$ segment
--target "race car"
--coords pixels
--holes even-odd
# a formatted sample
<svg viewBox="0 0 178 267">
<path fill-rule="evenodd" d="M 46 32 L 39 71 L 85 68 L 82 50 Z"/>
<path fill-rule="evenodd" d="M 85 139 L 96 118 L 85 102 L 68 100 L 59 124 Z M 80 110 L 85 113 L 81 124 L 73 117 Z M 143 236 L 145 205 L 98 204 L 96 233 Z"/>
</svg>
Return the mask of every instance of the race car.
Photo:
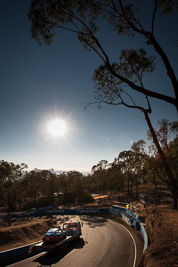
<svg viewBox="0 0 178 267">
<path fill-rule="evenodd" d="M 61 230 L 61 228 L 59 227 L 57 228 L 53 228 L 48 230 L 48 232 L 44 234 L 42 239 L 44 243 L 50 242 L 49 243 L 61 241 L 59 240 L 66 238 L 66 232 Z"/>
</svg>

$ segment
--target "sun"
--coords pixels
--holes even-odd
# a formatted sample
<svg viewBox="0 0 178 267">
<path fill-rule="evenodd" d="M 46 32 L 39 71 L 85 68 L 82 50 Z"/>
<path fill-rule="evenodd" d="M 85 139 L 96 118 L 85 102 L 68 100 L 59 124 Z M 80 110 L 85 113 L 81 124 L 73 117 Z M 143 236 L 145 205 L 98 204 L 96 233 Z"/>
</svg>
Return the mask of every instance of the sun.
<svg viewBox="0 0 178 267">
<path fill-rule="evenodd" d="M 55 119 L 51 121 L 48 126 L 48 129 L 51 135 L 55 137 L 62 136 L 64 136 L 66 132 L 67 128 L 66 122 L 64 120 L 60 119 Z"/>
</svg>

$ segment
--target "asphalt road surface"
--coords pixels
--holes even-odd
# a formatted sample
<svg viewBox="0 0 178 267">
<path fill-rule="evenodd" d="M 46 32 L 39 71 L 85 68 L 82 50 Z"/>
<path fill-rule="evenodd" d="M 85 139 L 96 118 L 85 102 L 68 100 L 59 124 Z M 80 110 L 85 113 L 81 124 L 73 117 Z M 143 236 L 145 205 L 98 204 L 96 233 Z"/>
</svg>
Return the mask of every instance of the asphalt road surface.
<svg viewBox="0 0 178 267">
<path fill-rule="evenodd" d="M 143 249 L 143 239 L 141 233 L 131 228 L 129 231 L 121 225 L 115 222 L 102 218 L 90 216 L 82 216 L 78 219 L 83 221 L 82 234 L 81 238 L 78 240 L 73 242 L 67 249 L 59 250 L 58 252 L 48 253 L 44 252 L 24 260 L 11 265 L 9 266 L 18 267 L 35 267 L 39 266 L 80 267 L 135 267 L 142 253 Z"/>
</svg>

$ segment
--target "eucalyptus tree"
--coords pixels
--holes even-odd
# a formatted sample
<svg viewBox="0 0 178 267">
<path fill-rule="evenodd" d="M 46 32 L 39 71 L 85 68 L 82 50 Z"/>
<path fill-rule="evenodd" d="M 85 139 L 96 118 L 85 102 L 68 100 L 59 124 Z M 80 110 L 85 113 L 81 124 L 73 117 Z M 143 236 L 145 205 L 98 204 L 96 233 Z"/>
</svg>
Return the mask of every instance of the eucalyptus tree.
<svg viewBox="0 0 178 267">
<path fill-rule="evenodd" d="M 121 0 L 86 0 L 82 1 L 78 0 L 40 0 L 32 0 L 31 7 L 28 16 L 31 23 L 31 32 L 32 38 L 36 39 L 39 44 L 45 44 L 49 45 L 52 41 L 56 30 L 66 30 L 77 35 L 79 41 L 86 49 L 94 51 L 100 58 L 103 64 L 94 73 L 93 78 L 96 88 L 96 101 L 98 104 L 105 103 L 111 105 L 123 105 L 129 108 L 138 110 L 142 112 L 152 135 L 155 144 L 163 163 L 167 175 L 174 193 L 174 207 L 177 208 L 177 204 L 178 188 L 174 177 L 165 157 L 151 123 L 149 115 L 152 111 L 150 103 L 149 97 L 164 101 L 174 105 L 178 112 L 178 82 L 174 70 L 168 57 L 155 37 L 156 23 L 159 12 L 163 15 L 168 15 L 178 8 L 176 0 L 157 0 L 153 1 L 153 8 L 150 17 L 150 29 L 146 28 L 139 18 L 139 8 L 130 2 L 125 3 Z M 112 62 L 108 52 L 105 49 L 97 35 L 101 25 L 101 19 L 106 20 L 118 36 L 142 36 L 145 40 L 147 45 L 153 48 L 154 52 L 162 62 L 165 68 L 165 75 L 170 79 L 172 92 L 173 96 L 169 96 L 146 87 L 143 84 L 143 75 L 147 72 L 153 72 L 155 68 L 154 60 L 154 56 L 148 56 L 145 50 L 141 48 L 137 50 L 131 49 L 127 49 L 120 51 L 120 58 L 117 54 L 115 58 L 119 58 L 118 62 Z M 145 99 L 145 104 L 143 99 L 137 103 L 135 96 L 137 94 Z"/>
<path fill-rule="evenodd" d="M 68 172 L 68 177 L 69 177 L 71 182 L 70 183 L 72 189 L 74 193 L 74 196 L 75 202 L 79 203 L 80 205 L 83 204 L 84 200 L 84 192 L 85 188 L 84 183 L 84 178 L 82 173 L 75 171 L 70 171 L 72 172 Z"/>
<path fill-rule="evenodd" d="M 25 164 L 24 163 L 15 165 L 14 163 L 10 163 L 5 161 L 0 161 L 0 168 L 1 188 L 0 187 L 1 194 L 1 199 L 8 205 L 8 209 L 10 212 L 14 210 L 16 206 L 18 198 L 18 197 L 23 190 L 22 184 L 23 174 L 24 169 L 27 168 L 27 165 Z"/>
<path fill-rule="evenodd" d="M 134 155 L 133 151 L 130 150 L 126 151 L 127 150 L 120 152 L 119 157 L 118 155 L 118 160 L 121 167 L 121 170 L 124 176 L 126 181 L 127 191 L 128 196 L 133 194 L 132 188 L 133 188 L 135 177 L 133 161 Z"/>
<path fill-rule="evenodd" d="M 83 174 L 77 171 L 70 171 L 65 174 L 63 174 L 59 175 L 59 185 L 61 186 L 61 190 L 63 194 L 63 201 L 62 199 L 63 204 L 66 204 L 77 203 L 80 205 L 81 205 L 89 201 L 92 202 L 92 199 L 90 193 L 90 189 L 87 178 L 85 178 Z"/>
<path fill-rule="evenodd" d="M 174 176 L 176 177 L 177 181 L 178 184 L 178 135 L 176 135 L 176 137 L 174 139 L 170 141 L 169 145 L 169 149 L 171 156 L 170 158 L 169 156 L 171 163 L 171 164 L 173 168 Z"/>
<path fill-rule="evenodd" d="M 123 192 L 124 195 L 124 190 L 125 182 L 124 175 L 122 171 L 122 167 L 120 163 L 116 157 L 113 162 L 114 163 L 110 163 L 107 172 L 109 179 L 109 189 L 111 192 L 114 191 Z"/>
<path fill-rule="evenodd" d="M 41 195 L 44 183 L 43 185 L 43 183 L 44 181 L 41 174 L 41 170 L 35 168 L 35 169 L 27 173 L 26 174 L 23 180 L 25 190 L 27 199 L 28 199 L 28 202 L 31 203 L 32 207 L 37 207 L 37 201 L 38 199 Z"/>
<path fill-rule="evenodd" d="M 175 159 L 173 159 L 170 147 L 170 142 L 177 139 L 178 133 L 178 121 L 170 122 L 166 119 L 162 119 L 162 120 L 157 122 L 157 127 L 155 130 L 156 134 L 164 152 L 165 152 L 167 156 L 170 160 L 169 164 L 172 164 L 172 168 L 176 167 L 176 164 Z M 149 137 L 149 133 L 148 131 L 148 135 Z M 176 149 L 176 146 L 175 147 Z"/>
<path fill-rule="evenodd" d="M 110 105 L 117 106 L 123 105 L 131 109 L 134 109 L 142 112 L 146 121 L 153 141 L 161 159 L 166 173 L 170 182 L 172 190 L 174 197 L 174 207 L 177 208 L 178 186 L 176 182 L 175 178 L 169 165 L 164 151 L 161 146 L 157 135 L 155 131 L 151 122 L 149 114 L 151 114 L 152 111 L 149 98 L 146 95 L 145 99 L 145 103 L 138 103 L 137 98 L 130 94 L 127 87 L 123 83 L 123 82 L 114 77 L 108 70 L 105 65 L 101 65 L 95 72 L 93 77 L 96 87 L 96 92 L 95 90 L 96 97 L 96 101 L 100 105 L 103 103 Z M 128 50 L 123 52 L 122 56 L 120 58 L 120 64 L 115 64 L 115 69 L 119 69 L 126 77 L 128 76 L 138 82 L 144 88 L 142 79 L 146 71 L 151 71 L 154 67 L 154 60 L 152 57 L 148 57 L 144 51 L 140 50 L 136 52 L 131 50 Z M 143 58 L 139 63 L 138 58 Z M 145 66 L 141 63 L 145 61 Z"/>
<path fill-rule="evenodd" d="M 177 186 L 178 184 L 178 132 L 178 123 L 177 121 L 173 122 L 169 122 L 167 119 L 163 119 L 157 123 L 157 127 L 155 130 L 162 149 L 164 152 L 164 154 L 171 170 L 175 178 L 175 182 Z M 150 146 L 150 150 L 149 148 L 151 155 L 149 159 L 148 158 L 149 165 L 153 165 L 151 169 L 157 177 L 163 181 L 169 184 L 170 187 L 172 188 L 170 181 L 167 177 L 166 173 L 165 172 L 162 168 L 159 155 L 156 149 L 155 150 L 155 145 L 152 139 L 152 136 L 148 130 L 147 136 L 148 134 L 148 139 L 152 141 L 152 143 Z M 174 195 L 174 191 L 172 189 L 172 191 Z"/>
<path fill-rule="evenodd" d="M 95 176 L 97 186 L 100 193 L 104 193 L 107 194 L 107 192 L 109 185 L 109 181 L 107 172 L 108 166 L 108 161 L 106 160 L 102 160 L 98 162 L 98 164 L 93 166 L 91 171 L 92 171 L 94 178 Z"/>
<path fill-rule="evenodd" d="M 137 194 L 138 196 L 139 192 L 139 186 L 140 182 L 145 180 L 145 177 L 147 173 L 147 168 L 145 168 L 145 163 L 148 156 L 146 152 L 146 142 L 142 139 L 141 139 L 131 145 L 131 150 L 132 150 L 134 155 L 133 159 L 133 163 L 135 176 L 135 181 L 134 181 L 136 186 Z"/>
<path fill-rule="evenodd" d="M 79 41 L 86 49 L 95 51 L 112 75 L 129 86 L 131 90 L 138 92 L 145 95 L 165 101 L 174 105 L 178 110 L 178 83 L 172 66 L 167 56 L 156 39 L 155 35 L 156 19 L 160 11 L 162 15 L 167 15 L 177 9 L 178 7 L 176 0 L 155 0 L 153 3 L 153 9 L 150 15 L 150 29 L 146 29 L 143 23 L 141 23 L 139 16 L 140 9 L 131 2 L 124 3 L 122 0 L 117 1 L 115 0 L 62 0 L 32 0 L 28 16 L 31 23 L 31 34 L 32 38 L 36 39 L 40 45 L 44 43 L 48 45 L 52 42 L 56 30 L 66 30 L 77 35 Z M 108 24 L 115 30 L 116 34 L 122 36 L 142 36 L 148 45 L 153 47 L 155 51 L 162 61 L 165 67 L 168 76 L 171 82 L 175 98 L 157 92 L 150 89 L 144 88 L 128 77 L 118 70 L 115 69 L 111 61 L 107 52 L 97 36 L 97 32 L 99 31 L 99 26 L 100 19 L 107 20 Z"/>
<path fill-rule="evenodd" d="M 87 177 L 87 188 L 91 194 L 94 193 L 98 192 L 98 188 L 96 180 L 96 178 L 93 174 L 89 174 Z"/>
<path fill-rule="evenodd" d="M 145 177 L 147 181 L 151 181 L 153 183 L 154 187 L 153 193 L 156 194 L 157 192 L 157 187 L 160 182 L 161 181 L 166 184 L 168 180 L 162 167 L 162 163 L 158 155 L 156 156 L 148 155 L 145 161 L 145 165 L 144 163 L 145 169 L 148 171 L 145 173 Z"/>
<path fill-rule="evenodd" d="M 41 170 L 41 175 L 43 180 L 43 184 L 42 187 L 43 191 L 42 191 L 44 195 L 48 200 L 50 204 L 53 204 L 54 200 L 54 196 L 56 192 L 57 194 L 59 189 L 58 190 L 57 174 L 55 173 L 53 169 L 49 169 L 51 170 Z"/>
<path fill-rule="evenodd" d="M 57 185 L 58 191 L 62 192 L 63 193 L 67 191 L 67 186 L 68 188 L 67 181 L 67 175 L 64 171 L 63 173 L 59 174 L 57 180 Z"/>
<path fill-rule="evenodd" d="M 23 187 L 22 183 L 24 174 L 24 170 L 28 167 L 25 163 L 15 165 L 14 163 L 10 163 L 2 160 L 1 162 L 0 160 L 0 187 L 1 201 L 3 201 L 7 206 L 8 204 L 8 209 L 9 213 L 10 213 L 15 210 L 16 206 L 17 205 L 19 200 L 21 200 L 21 194 L 23 191 Z M 11 224 L 11 218 L 9 215 L 9 227 Z"/>
</svg>

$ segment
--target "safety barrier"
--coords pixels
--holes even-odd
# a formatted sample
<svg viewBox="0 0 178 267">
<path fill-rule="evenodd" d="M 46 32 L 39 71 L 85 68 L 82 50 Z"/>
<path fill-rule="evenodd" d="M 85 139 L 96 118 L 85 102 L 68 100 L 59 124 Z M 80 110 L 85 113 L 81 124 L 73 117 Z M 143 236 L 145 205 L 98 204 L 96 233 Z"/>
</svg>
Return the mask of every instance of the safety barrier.
<svg viewBox="0 0 178 267">
<path fill-rule="evenodd" d="M 148 239 L 147 232 L 146 232 L 145 228 L 141 222 L 140 224 L 140 230 L 143 236 L 144 240 L 144 246 L 143 251 L 145 251 L 145 250 L 148 246 Z"/>
<path fill-rule="evenodd" d="M 2 252 L 0 252 L 0 263 L 3 262 L 3 263 L 10 259 L 12 259 L 22 256 L 28 255 L 30 251 L 30 248 L 36 244 L 40 242 L 34 242 L 36 243 L 27 244 L 29 245 L 19 247 L 14 249 L 7 250 Z M 0 265 L 1 267 L 1 263 Z"/>
<path fill-rule="evenodd" d="M 138 230 L 141 231 L 144 241 L 144 247 L 143 252 L 148 246 L 148 237 L 145 229 L 141 221 L 137 215 L 133 213 L 129 210 L 125 208 L 114 205 L 113 204 L 111 211 L 111 213 L 118 216 L 123 218 L 127 223 L 128 224 Z"/>
<path fill-rule="evenodd" d="M 27 217 L 34 216 L 38 217 L 50 215 L 67 215 L 92 214 L 108 214 L 110 209 L 109 208 L 105 208 L 81 209 L 59 209 L 51 208 L 53 209 L 48 209 L 42 208 L 44 209 L 36 209 L 32 211 L 27 211 L 19 213 L 12 213 L 10 216 L 13 218 Z M 5 219 L 9 216 L 9 214 L 5 214 L 7 215 L 0 215 L 0 218 Z"/>
</svg>

